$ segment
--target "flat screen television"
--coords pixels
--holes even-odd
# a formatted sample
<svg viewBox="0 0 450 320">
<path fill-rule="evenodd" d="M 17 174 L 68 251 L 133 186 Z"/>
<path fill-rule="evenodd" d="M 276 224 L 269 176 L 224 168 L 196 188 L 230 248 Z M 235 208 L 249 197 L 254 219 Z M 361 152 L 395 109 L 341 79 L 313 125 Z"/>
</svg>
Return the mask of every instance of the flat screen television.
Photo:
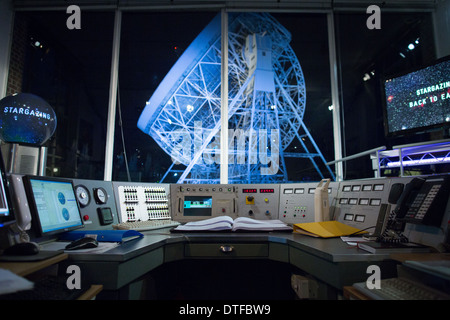
<svg viewBox="0 0 450 320">
<path fill-rule="evenodd" d="M 49 236 L 84 227 L 80 210 L 71 180 L 58 178 L 37 176 L 25 176 L 23 180 L 26 192 L 36 234 L 39 237 Z"/>
<path fill-rule="evenodd" d="M 422 68 L 413 70 L 399 75 L 384 78 L 383 83 L 384 99 L 383 103 L 384 107 L 384 124 L 386 136 L 390 137 L 395 136 L 405 136 L 437 129 L 450 127 L 450 55 Z"/>
</svg>

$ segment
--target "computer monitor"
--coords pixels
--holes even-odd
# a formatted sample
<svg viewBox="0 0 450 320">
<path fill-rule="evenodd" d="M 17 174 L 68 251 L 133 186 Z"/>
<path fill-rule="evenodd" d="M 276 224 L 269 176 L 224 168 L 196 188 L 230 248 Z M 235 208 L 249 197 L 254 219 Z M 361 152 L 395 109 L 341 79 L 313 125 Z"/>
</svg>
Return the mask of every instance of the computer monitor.
<svg viewBox="0 0 450 320">
<path fill-rule="evenodd" d="M 33 221 L 33 225 L 37 237 L 49 236 L 84 227 L 79 206 L 75 194 L 73 184 L 71 180 L 51 177 L 31 176 L 25 176 L 23 180 Z"/>
<path fill-rule="evenodd" d="M 15 222 L 15 215 L 14 210 L 12 204 L 12 200 L 9 191 L 8 183 L 4 164 L 2 156 L 0 152 L 0 227 L 9 225 Z"/>
</svg>

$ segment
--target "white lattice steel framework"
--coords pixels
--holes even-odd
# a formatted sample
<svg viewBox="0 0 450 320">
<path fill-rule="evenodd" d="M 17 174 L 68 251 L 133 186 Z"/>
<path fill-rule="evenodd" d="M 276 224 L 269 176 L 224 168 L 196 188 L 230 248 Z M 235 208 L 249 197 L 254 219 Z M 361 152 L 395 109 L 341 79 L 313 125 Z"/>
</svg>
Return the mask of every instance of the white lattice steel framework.
<svg viewBox="0 0 450 320">
<path fill-rule="evenodd" d="M 309 158 L 322 178 L 323 176 L 317 162 L 327 163 L 302 120 L 306 104 L 306 91 L 303 73 L 297 58 L 289 44 L 291 40 L 291 34 L 268 13 L 230 13 L 228 34 L 229 102 L 229 183 L 255 183 L 288 182 L 288 177 L 284 157 Z M 186 50 L 161 83 L 148 102 L 138 122 L 138 127 L 153 138 L 173 159 L 173 164 L 166 174 L 172 170 L 173 165 L 182 164 L 187 166 L 177 182 L 202 183 L 219 183 L 220 137 L 220 94 L 221 80 L 220 15 L 217 15 Z M 304 152 L 290 153 L 283 152 L 296 138 Z M 329 175 L 334 179 L 334 173 L 325 165 Z"/>
</svg>

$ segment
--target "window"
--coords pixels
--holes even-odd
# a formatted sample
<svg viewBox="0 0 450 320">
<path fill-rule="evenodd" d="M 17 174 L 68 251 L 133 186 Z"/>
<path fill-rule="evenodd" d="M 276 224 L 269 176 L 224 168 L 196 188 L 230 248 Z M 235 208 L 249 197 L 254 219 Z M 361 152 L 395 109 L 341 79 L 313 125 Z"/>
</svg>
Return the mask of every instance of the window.
<svg viewBox="0 0 450 320">
<path fill-rule="evenodd" d="M 166 99 L 169 90 L 173 88 L 161 83 L 167 76 L 185 50 L 216 14 L 207 12 L 195 13 L 160 12 L 125 12 L 122 16 L 122 27 L 119 74 L 119 105 L 117 109 L 122 119 L 120 127 L 120 121 L 116 121 L 116 131 L 114 151 L 114 161 L 113 180 L 128 180 L 128 171 L 131 181 L 159 182 L 165 177 L 164 182 L 176 182 L 181 171 L 169 171 L 169 169 L 176 170 L 183 170 L 186 166 L 180 165 L 173 167 L 172 152 L 178 143 L 170 141 L 175 138 L 175 130 L 188 128 L 172 127 L 171 122 L 186 121 L 177 117 L 189 113 L 190 104 L 179 103 L 185 108 L 177 113 L 168 111 L 169 107 L 161 111 L 169 101 L 164 104 L 156 103 L 152 108 L 159 108 L 155 116 L 161 124 L 153 131 L 151 136 L 139 129 L 137 125 L 140 117 L 148 102 L 158 88 L 161 99 Z M 182 74 L 178 74 L 177 78 L 168 80 L 175 81 L 182 78 Z"/>
<path fill-rule="evenodd" d="M 122 12 L 117 100 L 112 179 L 153 182 L 192 182 L 219 183 L 220 115 L 221 61 L 220 50 L 220 12 L 205 9 L 197 11 L 134 11 L 129 8 Z M 241 12 L 229 10 L 228 14 L 229 144 L 229 183 L 256 183 L 318 181 L 322 178 L 334 178 L 334 167 L 326 167 L 326 162 L 335 160 L 327 12 Z M 9 94 L 20 91 L 36 94 L 48 102 L 55 110 L 58 120 L 56 134 L 48 143 L 47 175 L 103 180 L 110 83 L 114 12 L 82 10 L 82 30 L 69 30 L 66 26 L 67 13 L 60 11 L 17 11 L 11 69 L 17 68 L 13 60 L 21 60 L 16 72 L 24 77 L 9 85 Z M 381 80 L 384 76 L 431 62 L 435 57 L 431 12 L 382 12 L 381 30 L 369 30 L 366 26 L 367 15 L 364 10 L 347 12 L 342 8 L 334 13 L 338 67 L 339 98 L 341 109 L 343 156 L 350 156 L 379 146 L 401 144 L 406 140 L 391 140 L 384 136 L 381 100 Z M 372 161 L 368 157 L 344 162 L 344 179 L 373 177 Z M 414 41 L 414 49 L 407 47 Z M 146 120 L 139 122 L 145 113 Z"/>
<path fill-rule="evenodd" d="M 34 12 L 17 12 L 15 20 L 14 43 L 16 50 L 11 54 L 12 60 L 19 59 L 22 70 L 10 70 L 10 79 L 15 72 L 23 74 L 23 80 L 18 88 L 9 88 L 9 94 L 20 91 L 34 94 L 46 100 L 54 110 L 57 117 L 57 126 L 54 136 L 44 145 L 48 147 L 47 170 L 46 175 L 72 178 L 103 179 L 106 129 L 106 121 L 108 105 L 112 39 L 114 13 L 90 12 L 83 12 L 82 30 L 69 30 L 66 26 L 67 15 L 64 11 L 46 12 L 36 11 Z"/>
<path fill-rule="evenodd" d="M 383 95 L 381 85 L 384 78 L 432 62 L 435 58 L 434 42 L 431 17 L 431 13 L 395 13 L 383 12 L 381 16 L 381 29 L 369 30 L 366 26 L 367 15 L 363 13 L 340 13 L 335 15 L 337 45 L 340 74 L 341 100 L 344 117 L 344 122 L 342 128 L 344 157 L 383 146 L 389 147 L 413 142 L 432 140 L 429 136 L 408 137 L 393 139 L 387 139 L 384 133 L 382 99 Z M 372 162 L 368 156 L 344 162 L 345 180 L 354 179 L 374 176 Z"/>
<path fill-rule="evenodd" d="M 122 22 L 119 77 L 120 98 L 119 121 L 116 129 L 114 171 L 113 180 L 125 180 L 146 181 L 178 182 L 185 169 L 190 172 L 182 182 L 219 183 L 219 154 L 220 142 L 217 125 L 220 121 L 220 13 L 211 12 L 191 13 L 144 13 L 124 12 Z M 230 12 L 229 17 L 229 56 L 228 65 L 230 118 L 229 123 L 229 182 L 237 183 L 317 180 L 321 178 L 316 166 L 320 166 L 324 171 L 324 160 L 315 158 L 316 165 L 304 153 L 315 154 L 323 149 L 326 158 L 333 155 L 332 135 L 331 112 L 327 109 L 331 103 L 330 90 L 326 15 L 247 13 Z M 188 167 L 196 151 L 201 153 L 196 166 Z M 137 124 L 142 114 L 150 113 L 139 129 Z M 261 70 L 254 80 L 250 79 L 254 69 Z M 313 36 L 307 31 L 312 28 L 318 31 Z M 273 78 L 272 82 L 265 81 L 269 75 Z"/>
</svg>

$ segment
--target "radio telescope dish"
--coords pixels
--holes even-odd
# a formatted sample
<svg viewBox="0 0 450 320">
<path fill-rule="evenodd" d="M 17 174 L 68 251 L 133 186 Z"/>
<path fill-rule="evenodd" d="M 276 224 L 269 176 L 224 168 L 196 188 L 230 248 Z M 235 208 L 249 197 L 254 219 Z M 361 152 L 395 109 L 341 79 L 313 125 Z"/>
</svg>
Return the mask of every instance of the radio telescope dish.
<svg viewBox="0 0 450 320">
<path fill-rule="evenodd" d="M 323 179 L 315 159 L 326 162 L 303 122 L 306 103 L 306 91 L 304 77 L 299 61 L 289 44 L 291 40 L 291 33 L 268 13 L 229 13 L 228 67 L 229 175 L 229 183 L 255 183 L 288 182 L 288 177 L 284 157 L 309 158 Z M 186 168 L 177 183 L 219 183 L 221 83 L 221 22 L 219 13 L 205 28 L 183 53 L 155 91 L 147 103 L 138 121 L 138 128 L 150 136 L 172 157 L 173 163 L 166 176 L 175 164 L 184 164 Z M 299 153 L 284 153 L 286 149 L 297 138 L 304 151 Z M 314 152 L 309 151 L 305 141 L 313 146 Z M 331 170 L 326 166 L 333 178 Z"/>
</svg>

